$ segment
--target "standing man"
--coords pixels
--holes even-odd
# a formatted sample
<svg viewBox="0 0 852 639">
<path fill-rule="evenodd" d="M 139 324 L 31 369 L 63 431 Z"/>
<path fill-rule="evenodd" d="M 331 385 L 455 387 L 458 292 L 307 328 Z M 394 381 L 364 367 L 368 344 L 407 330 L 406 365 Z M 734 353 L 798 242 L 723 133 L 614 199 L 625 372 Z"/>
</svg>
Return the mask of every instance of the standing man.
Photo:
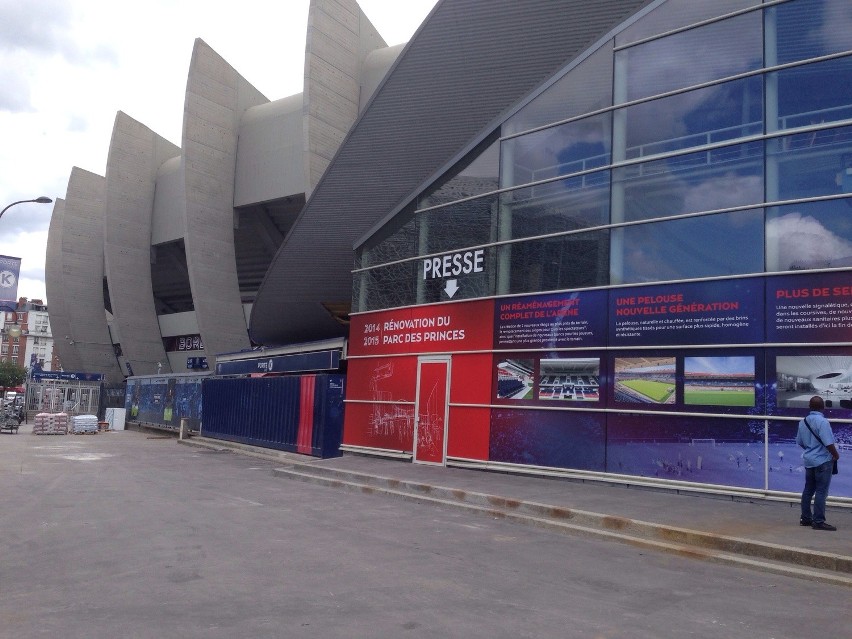
<svg viewBox="0 0 852 639">
<path fill-rule="evenodd" d="M 813 396 L 809 402 L 810 414 L 799 422 L 796 443 L 804 449 L 803 460 L 806 476 L 805 484 L 801 499 L 801 514 L 800 525 L 809 526 L 816 530 L 836 531 L 836 527 L 825 522 L 825 506 L 832 474 L 833 461 L 839 459 L 832 430 L 829 421 L 823 416 L 824 402 L 820 396 Z M 811 510 L 811 501 L 813 497 L 813 516 Z"/>
</svg>

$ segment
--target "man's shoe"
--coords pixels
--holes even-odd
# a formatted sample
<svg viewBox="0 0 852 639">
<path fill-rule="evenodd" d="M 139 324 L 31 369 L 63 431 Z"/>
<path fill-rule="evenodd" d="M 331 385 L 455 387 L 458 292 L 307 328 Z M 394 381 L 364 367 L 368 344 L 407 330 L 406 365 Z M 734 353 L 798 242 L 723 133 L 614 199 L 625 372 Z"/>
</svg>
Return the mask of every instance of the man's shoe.
<svg viewBox="0 0 852 639">
<path fill-rule="evenodd" d="M 815 530 L 836 531 L 837 529 L 836 527 L 825 522 L 816 523 L 812 524 L 812 528 Z"/>
<path fill-rule="evenodd" d="M 800 519 L 800 525 L 803 526 L 812 526 L 812 520 L 808 519 Z"/>
</svg>

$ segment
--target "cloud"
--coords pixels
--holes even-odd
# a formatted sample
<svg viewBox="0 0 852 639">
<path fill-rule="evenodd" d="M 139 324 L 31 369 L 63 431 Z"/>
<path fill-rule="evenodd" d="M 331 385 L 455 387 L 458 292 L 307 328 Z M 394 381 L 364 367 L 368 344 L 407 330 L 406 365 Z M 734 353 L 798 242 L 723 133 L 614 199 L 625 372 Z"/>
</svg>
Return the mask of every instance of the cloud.
<svg viewBox="0 0 852 639">
<path fill-rule="evenodd" d="M 30 80 L 25 70 L 14 64 L 4 57 L 0 57 L 0 86 L 2 90 L 0 94 L 0 111 L 7 111 L 12 113 L 29 112 L 35 111 L 31 101 Z"/>
<path fill-rule="evenodd" d="M 18 0 L 0 0 L 0 51 L 14 51 L 20 49 L 48 54 L 56 53 L 66 47 L 69 39 L 68 34 L 71 24 L 70 4 L 62 0 L 40 0 L 36 2 L 22 2 Z"/>
</svg>

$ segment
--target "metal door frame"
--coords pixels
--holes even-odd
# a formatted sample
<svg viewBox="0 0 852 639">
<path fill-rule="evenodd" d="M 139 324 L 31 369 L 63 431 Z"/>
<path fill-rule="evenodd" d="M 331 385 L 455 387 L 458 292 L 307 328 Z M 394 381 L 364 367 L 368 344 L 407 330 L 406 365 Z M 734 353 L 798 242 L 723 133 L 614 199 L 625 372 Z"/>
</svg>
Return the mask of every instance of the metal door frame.
<svg viewBox="0 0 852 639">
<path fill-rule="evenodd" d="M 450 388 L 452 361 L 451 355 L 428 355 L 417 357 L 417 374 L 415 394 L 413 451 L 412 458 L 413 463 L 432 465 L 446 466 L 450 396 Z M 444 407 L 442 453 L 440 462 L 428 461 L 421 461 L 417 459 L 417 447 L 420 418 L 421 380 L 421 366 L 425 363 L 429 364 L 438 363 L 446 364 L 445 385 L 445 400 Z"/>
</svg>

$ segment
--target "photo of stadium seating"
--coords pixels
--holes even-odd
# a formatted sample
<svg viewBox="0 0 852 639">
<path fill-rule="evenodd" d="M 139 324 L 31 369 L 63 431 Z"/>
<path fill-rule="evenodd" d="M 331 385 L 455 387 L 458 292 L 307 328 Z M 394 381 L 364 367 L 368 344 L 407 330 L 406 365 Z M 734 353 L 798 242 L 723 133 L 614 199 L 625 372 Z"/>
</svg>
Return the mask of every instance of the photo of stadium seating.
<svg viewBox="0 0 852 639">
<path fill-rule="evenodd" d="M 499 362 L 497 366 L 497 399 L 533 399 L 534 359 L 510 359 Z"/>
<path fill-rule="evenodd" d="M 722 356 L 718 357 L 684 357 L 684 404 L 691 405 L 734 406 L 755 406 L 755 361 L 753 356 Z"/>
<path fill-rule="evenodd" d="M 569 401 L 596 402 L 600 400 L 599 376 L 600 366 L 600 358 L 567 358 L 563 359 L 540 359 L 538 400 L 556 400 Z"/>
<path fill-rule="evenodd" d="M 614 396 L 616 402 L 625 403 L 636 403 L 670 405 L 675 403 L 676 393 L 676 362 L 674 357 L 664 357 L 650 358 L 640 357 L 638 358 L 615 358 L 614 364 L 615 378 Z"/>
</svg>

